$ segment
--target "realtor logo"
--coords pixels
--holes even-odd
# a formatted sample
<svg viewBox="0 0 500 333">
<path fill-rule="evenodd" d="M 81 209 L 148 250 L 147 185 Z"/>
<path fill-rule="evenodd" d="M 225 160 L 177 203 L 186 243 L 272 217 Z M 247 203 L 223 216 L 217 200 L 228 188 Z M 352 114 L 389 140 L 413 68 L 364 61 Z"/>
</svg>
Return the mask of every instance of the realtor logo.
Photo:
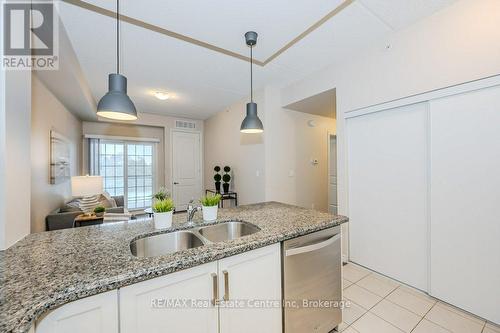
<svg viewBox="0 0 500 333">
<path fill-rule="evenodd" d="M 25 69 L 48 70 L 58 69 L 58 57 L 56 51 L 57 50 L 58 34 L 55 6 L 54 2 L 30 1 L 7 1 L 3 3 L 3 50 L 2 65 L 4 69 Z"/>
</svg>

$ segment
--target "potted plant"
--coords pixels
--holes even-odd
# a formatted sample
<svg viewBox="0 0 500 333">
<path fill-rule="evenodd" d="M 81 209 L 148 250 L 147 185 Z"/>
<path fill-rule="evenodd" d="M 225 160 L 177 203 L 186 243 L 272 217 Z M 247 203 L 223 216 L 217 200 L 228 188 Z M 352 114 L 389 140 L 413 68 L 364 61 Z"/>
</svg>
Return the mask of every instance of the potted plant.
<svg viewBox="0 0 500 333">
<path fill-rule="evenodd" d="M 105 207 L 104 207 L 100 205 L 94 208 L 94 212 L 97 217 L 99 217 L 103 216 L 105 211 Z"/>
<path fill-rule="evenodd" d="M 223 182 L 223 187 L 224 193 L 228 193 L 229 192 L 229 188 L 231 177 L 229 173 L 231 170 L 232 169 L 228 166 L 225 166 L 223 170 L 224 170 L 225 173 L 224 174 L 222 177 Z"/>
<path fill-rule="evenodd" d="M 213 221 L 217 219 L 218 207 L 219 202 L 220 202 L 221 197 L 220 193 L 215 195 L 208 195 L 201 198 L 200 201 L 202 205 L 203 220 L 206 221 Z"/>
<path fill-rule="evenodd" d="M 220 193 L 220 188 L 222 176 L 219 173 L 220 169 L 221 170 L 220 166 L 216 166 L 215 165 L 214 170 L 216 173 L 214 176 L 215 186 L 216 192 L 219 193 Z"/>
<path fill-rule="evenodd" d="M 168 189 L 166 187 L 162 186 L 153 196 L 154 199 L 159 200 L 163 200 L 167 199 L 170 195 L 170 193 Z"/>
<path fill-rule="evenodd" d="M 168 228 L 172 226 L 172 221 L 174 206 L 173 200 L 169 197 L 162 200 L 156 200 L 153 205 L 154 219 L 154 225 L 156 229 Z"/>
</svg>

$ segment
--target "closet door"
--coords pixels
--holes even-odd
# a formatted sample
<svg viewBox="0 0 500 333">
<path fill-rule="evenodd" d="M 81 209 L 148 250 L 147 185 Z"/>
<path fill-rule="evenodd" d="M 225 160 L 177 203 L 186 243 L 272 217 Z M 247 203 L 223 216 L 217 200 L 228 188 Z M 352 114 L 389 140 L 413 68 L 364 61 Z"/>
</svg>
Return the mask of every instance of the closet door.
<svg viewBox="0 0 500 333">
<path fill-rule="evenodd" d="M 421 103 L 347 119 L 348 144 L 350 260 L 420 289 L 427 290 L 428 280 L 428 212 L 427 208 L 428 192 L 428 103 Z"/>
<path fill-rule="evenodd" d="M 435 100 L 431 104 L 432 167 L 431 172 L 431 294 L 443 300 L 500 324 L 500 86 Z"/>
</svg>

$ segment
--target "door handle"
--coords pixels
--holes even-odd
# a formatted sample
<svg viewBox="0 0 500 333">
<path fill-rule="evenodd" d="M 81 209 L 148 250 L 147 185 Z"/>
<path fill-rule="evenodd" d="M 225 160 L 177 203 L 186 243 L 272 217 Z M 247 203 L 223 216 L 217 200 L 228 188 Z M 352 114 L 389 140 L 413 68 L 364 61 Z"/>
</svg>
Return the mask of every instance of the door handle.
<svg viewBox="0 0 500 333">
<path fill-rule="evenodd" d="M 286 252 L 285 256 L 291 256 L 308 252 L 310 252 L 318 250 L 332 244 L 338 240 L 340 239 L 341 235 L 340 233 L 322 242 L 310 245 L 297 248 L 294 248 L 286 250 Z"/>
<path fill-rule="evenodd" d="M 218 278 L 216 273 L 212 273 L 211 275 L 212 279 L 213 293 L 213 297 L 211 302 L 213 306 L 216 306 L 218 303 L 218 299 L 219 295 L 218 290 Z"/>
<path fill-rule="evenodd" d="M 176 185 L 180 184 L 177 182 L 172 183 L 175 185 Z"/>
<path fill-rule="evenodd" d="M 226 301 L 228 301 L 230 296 L 229 295 L 229 274 L 227 270 L 225 270 L 223 271 L 224 281 L 224 295 L 223 299 Z"/>
</svg>

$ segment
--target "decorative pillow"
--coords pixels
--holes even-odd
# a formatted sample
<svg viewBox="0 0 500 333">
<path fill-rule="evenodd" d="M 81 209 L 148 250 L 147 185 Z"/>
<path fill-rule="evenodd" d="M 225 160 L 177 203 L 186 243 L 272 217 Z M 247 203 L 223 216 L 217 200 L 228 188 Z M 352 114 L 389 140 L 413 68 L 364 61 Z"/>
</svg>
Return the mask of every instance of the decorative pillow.
<svg viewBox="0 0 500 333">
<path fill-rule="evenodd" d="M 117 206 L 115 199 L 112 197 L 111 196 L 108 192 L 104 191 L 102 194 L 102 197 L 106 200 L 107 200 L 109 205 L 108 207 L 104 206 L 106 208 L 116 208 Z"/>
<path fill-rule="evenodd" d="M 80 208 L 83 212 L 88 213 L 92 212 L 99 204 L 99 195 L 97 195 L 93 196 L 85 197 L 79 200 Z"/>
</svg>

